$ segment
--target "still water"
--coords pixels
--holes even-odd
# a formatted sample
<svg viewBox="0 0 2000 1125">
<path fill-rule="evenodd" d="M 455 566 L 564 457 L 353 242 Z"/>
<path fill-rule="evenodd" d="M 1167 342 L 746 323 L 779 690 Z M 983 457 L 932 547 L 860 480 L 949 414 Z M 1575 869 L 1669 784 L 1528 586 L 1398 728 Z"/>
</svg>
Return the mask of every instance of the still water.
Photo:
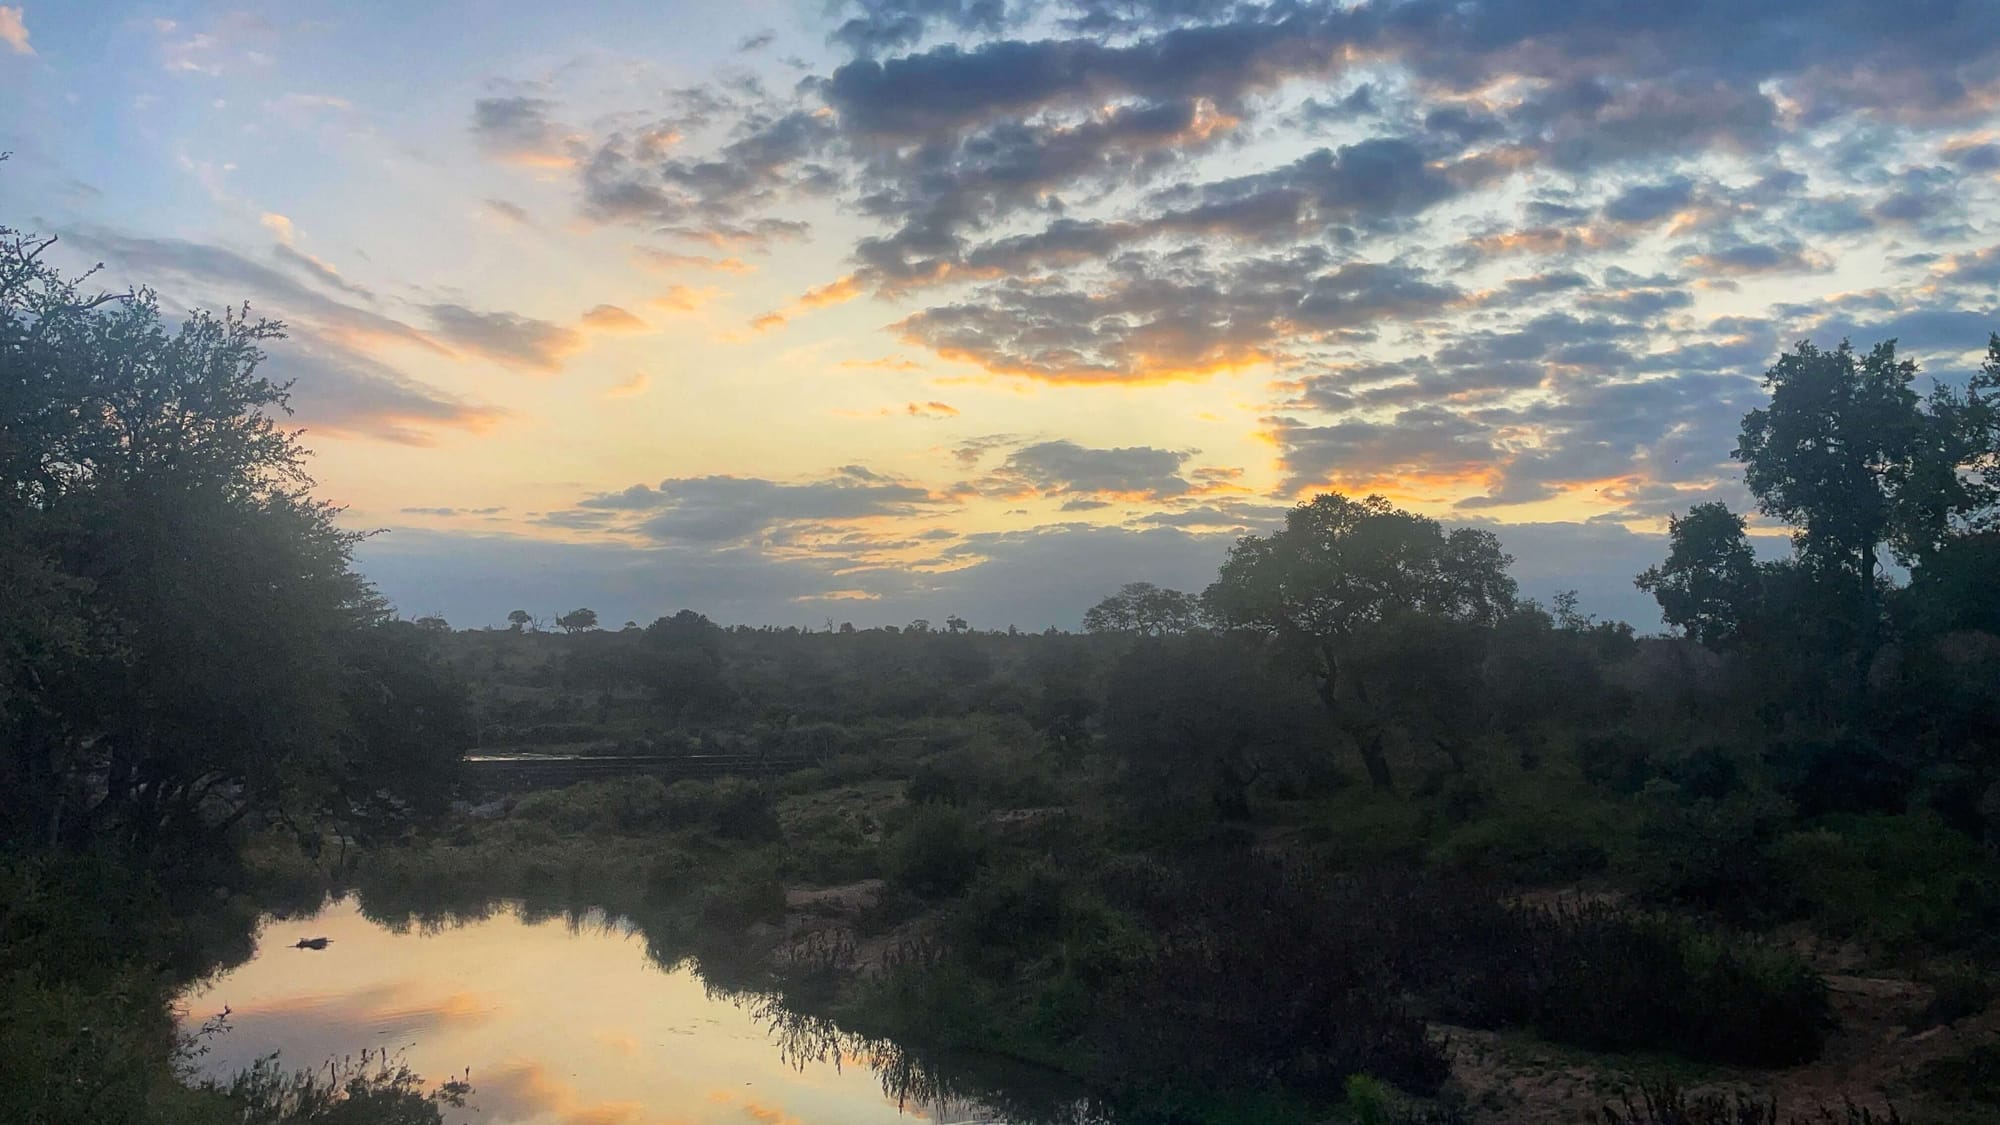
<svg viewBox="0 0 2000 1125">
<path fill-rule="evenodd" d="M 749 1005 L 710 995 L 693 968 L 663 969 L 647 957 L 643 935 L 593 914 L 580 925 L 558 918 L 530 921 L 516 908 L 502 907 L 483 919 L 452 927 L 393 931 L 369 921 L 350 899 L 332 901 L 317 914 L 266 921 L 252 959 L 188 992 L 182 1003 L 190 1027 L 228 1008 L 228 1033 L 212 1038 L 201 1069 L 222 1078 L 275 1051 L 288 1070 L 385 1047 L 434 1084 L 469 1070 L 474 1091 L 463 1110 L 449 1110 L 447 1120 L 491 1125 L 866 1125 L 999 1120 L 974 1102 L 887 1094 L 865 1055 L 835 1050 L 832 1058 L 801 1060 L 775 1043 L 772 1026 Z M 291 948 L 299 939 L 330 938 L 324 950 Z"/>
</svg>

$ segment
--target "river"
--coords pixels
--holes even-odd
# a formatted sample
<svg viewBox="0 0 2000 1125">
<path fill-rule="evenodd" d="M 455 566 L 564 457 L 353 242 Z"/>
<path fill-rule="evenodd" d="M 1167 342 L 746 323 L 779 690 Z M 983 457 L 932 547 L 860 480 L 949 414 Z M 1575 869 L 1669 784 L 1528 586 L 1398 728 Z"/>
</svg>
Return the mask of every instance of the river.
<svg viewBox="0 0 2000 1125">
<path fill-rule="evenodd" d="M 865 1045 L 822 1042 L 801 1057 L 796 1034 L 782 1035 L 768 1003 L 713 993 L 689 964 L 664 968 L 648 957 L 644 935 L 602 914 L 536 919 L 505 903 L 481 918 L 446 926 L 387 927 L 367 918 L 353 899 L 334 899 L 315 914 L 265 920 L 252 958 L 191 990 L 181 999 L 185 1022 L 191 1029 L 228 1008 L 227 1031 L 209 1038 L 201 1071 L 223 1078 L 276 1051 L 288 1069 L 385 1048 L 433 1083 L 469 1073 L 473 1092 L 463 1109 L 447 1110 L 447 1121 L 488 1125 L 866 1125 L 1004 1120 L 974 1101 L 894 1092 L 877 1072 L 881 1059 Z M 324 949 L 294 948 L 298 940 L 328 938 Z"/>
</svg>

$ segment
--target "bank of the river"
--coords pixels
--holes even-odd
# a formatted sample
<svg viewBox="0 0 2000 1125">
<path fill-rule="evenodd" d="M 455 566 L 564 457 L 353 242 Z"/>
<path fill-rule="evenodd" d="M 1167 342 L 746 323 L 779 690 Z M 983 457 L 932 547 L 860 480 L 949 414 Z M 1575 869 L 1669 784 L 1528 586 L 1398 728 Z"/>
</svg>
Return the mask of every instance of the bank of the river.
<svg viewBox="0 0 2000 1125">
<path fill-rule="evenodd" d="M 1816 941 L 1799 927 L 1757 935 L 1624 906 L 1606 885 L 1507 892 L 1421 870 L 1325 877 L 1283 827 L 1171 840 L 1108 816 L 1079 782 L 1065 800 L 1003 808 L 931 799 L 903 779 L 806 775 L 769 788 L 740 783 L 601 782 L 487 805 L 356 857 L 344 876 L 371 917 L 450 924 L 511 898 L 538 912 L 600 909 L 630 920 L 663 965 L 691 958 L 717 987 L 775 995 L 798 1025 L 896 1043 L 908 1070 L 954 1056 L 931 1076 L 999 1102 L 1009 1092 L 964 1059 L 1005 1058 L 1060 1073 L 1130 1120 L 1313 1121 L 1391 1112 L 1406 1121 L 1587 1122 L 1635 1097 L 1632 1121 L 1707 1120 L 1644 1107 L 1646 1094 L 1761 1098 L 1805 1119 L 1850 1100 L 1882 1121 L 1892 1105 L 1906 1122 L 1970 1121 L 1990 1094 L 2000 1014 L 1987 1009 L 1988 976 L 1969 965 L 1926 962 L 1899 971 L 1858 944 Z M 1027 1094 L 1009 1108 L 1023 1119 L 1058 1118 L 1071 1103 Z M 1382 1079 L 1349 1089 L 1353 1070 Z"/>
</svg>

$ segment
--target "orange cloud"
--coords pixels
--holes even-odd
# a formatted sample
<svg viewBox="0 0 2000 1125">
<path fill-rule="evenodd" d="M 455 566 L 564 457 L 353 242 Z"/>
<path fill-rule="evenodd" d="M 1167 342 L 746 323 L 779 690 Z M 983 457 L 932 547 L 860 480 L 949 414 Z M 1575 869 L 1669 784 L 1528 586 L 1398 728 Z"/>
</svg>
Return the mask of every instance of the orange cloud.
<svg viewBox="0 0 2000 1125">
<path fill-rule="evenodd" d="M 651 299 L 649 303 L 653 308 L 670 312 L 688 312 L 695 311 L 721 295 L 721 289 L 712 286 L 699 288 L 675 283 L 665 293 Z"/>
<path fill-rule="evenodd" d="M 1098 385 L 1137 385 L 1202 381 L 1259 367 L 1274 362 L 1274 356 L 1263 347 L 1237 346 L 1217 346 L 1198 356 L 1138 353 L 1122 366 L 1077 364 L 1073 366 L 1035 366 L 1012 364 L 966 349 L 942 346 L 933 349 L 940 358 L 977 367 L 990 376 L 1010 377 L 1048 383 Z M 921 346 L 926 342 L 907 332 L 903 338 L 910 344 Z M 947 379 L 940 382 L 963 381 Z"/>
<path fill-rule="evenodd" d="M 600 304 L 585 312 L 580 319 L 584 327 L 603 332 L 645 332 L 651 330 L 651 326 L 628 311 L 618 306 L 607 304 Z"/>
<path fill-rule="evenodd" d="M 755 268 L 737 257 L 719 258 L 701 255 L 689 255 L 642 246 L 634 251 L 638 263 L 648 268 L 659 270 L 697 269 L 736 273 L 746 273 Z"/>
<path fill-rule="evenodd" d="M 757 332 L 781 326 L 801 312 L 851 301 L 862 293 L 861 283 L 855 274 L 849 274 L 824 285 L 810 289 L 785 308 L 760 315 L 751 321 L 751 328 Z"/>
<path fill-rule="evenodd" d="M 874 369 L 898 371 L 922 371 L 924 366 L 905 357 L 895 356 L 886 356 L 873 359 L 852 359 L 841 361 L 837 366 L 846 369 Z"/>
<path fill-rule="evenodd" d="M 31 55 L 36 54 L 29 41 L 29 34 L 24 22 L 23 7 L 0 6 L 0 43 L 6 43 L 16 54 Z"/>
<path fill-rule="evenodd" d="M 606 390 L 606 398 L 625 398 L 636 397 L 643 394 L 651 387 L 651 377 L 648 373 L 640 372 Z"/>
<path fill-rule="evenodd" d="M 1517 254 L 1549 255 L 1615 248 L 1624 245 L 1625 239 L 1617 233 L 1597 227 L 1584 226 L 1573 228 L 1541 227 L 1484 236 L 1468 240 L 1468 246 L 1483 256 L 1497 256 Z"/>
</svg>

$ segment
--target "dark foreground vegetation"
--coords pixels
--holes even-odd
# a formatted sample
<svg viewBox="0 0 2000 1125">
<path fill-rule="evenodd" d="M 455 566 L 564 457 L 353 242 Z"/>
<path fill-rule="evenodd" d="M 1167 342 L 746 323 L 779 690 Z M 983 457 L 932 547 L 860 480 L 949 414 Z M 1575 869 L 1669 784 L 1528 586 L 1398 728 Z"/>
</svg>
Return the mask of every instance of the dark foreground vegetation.
<svg viewBox="0 0 2000 1125">
<path fill-rule="evenodd" d="M 526 610 L 498 631 L 396 620 L 348 563 L 353 539 L 312 496 L 278 388 L 254 371 L 276 327 L 229 314 L 166 330 L 149 295 L 106 299 L 61 279 L 14 234 L 0 250 L 0 741 L 0 984 L 0 1118 L 8 1121 L 423 1122 L 464 1093 L 371 1059 L 321 1081 L 271 1065 L 226 1084 L 188 1084 L 203 1038 L 177 1032 L 167 1005 L 185 983 L 246 955 L 259 911 L 309 908 L 337 888 L 387 924 L 450 925 L 515 900 L 532 912 L 612 911 L 637 923 L 663 964 L 693 958 L 713 985 L 759 999 L 786 1049 L 812 1056 L 860 1036 L 898 1089 L 951 1084 L 1028 1119 L 1721 1122 L 1963 1121 L 2000 1110 L 1991 991 L 2000 939 L 2000 462 L 2000 337 L 1970 385 L 1919 399 L 1892 348 L 1787 353 L 1770 372 L 1771 405 L 1745 418 L 1738 454 L 1764 514 L 1795 530 L 1789 558 L 1759 563 L 1740 515 L 1705 503 L 1674 519 L 1668 558 L 1639 577 L 1679 635 L 1657 638 L 1519 597 L 1497 537 L 1334 494 L 1297 507 L 1280 531 L 1242 539 L 1199 595 L 1132 584 L 1091 611 L 1086 634 L 981 631 L 956 618 L 897 629 L 723 629 L 692 610 L 611 632 L 577 609 L 545 633 Z M 522 794 L 478 794 L 457 764 L 469 747 L 658 756 L 726 753 L 812 766 L 771 776 L 676 783 L 643 776 Z"/>
</svg>

